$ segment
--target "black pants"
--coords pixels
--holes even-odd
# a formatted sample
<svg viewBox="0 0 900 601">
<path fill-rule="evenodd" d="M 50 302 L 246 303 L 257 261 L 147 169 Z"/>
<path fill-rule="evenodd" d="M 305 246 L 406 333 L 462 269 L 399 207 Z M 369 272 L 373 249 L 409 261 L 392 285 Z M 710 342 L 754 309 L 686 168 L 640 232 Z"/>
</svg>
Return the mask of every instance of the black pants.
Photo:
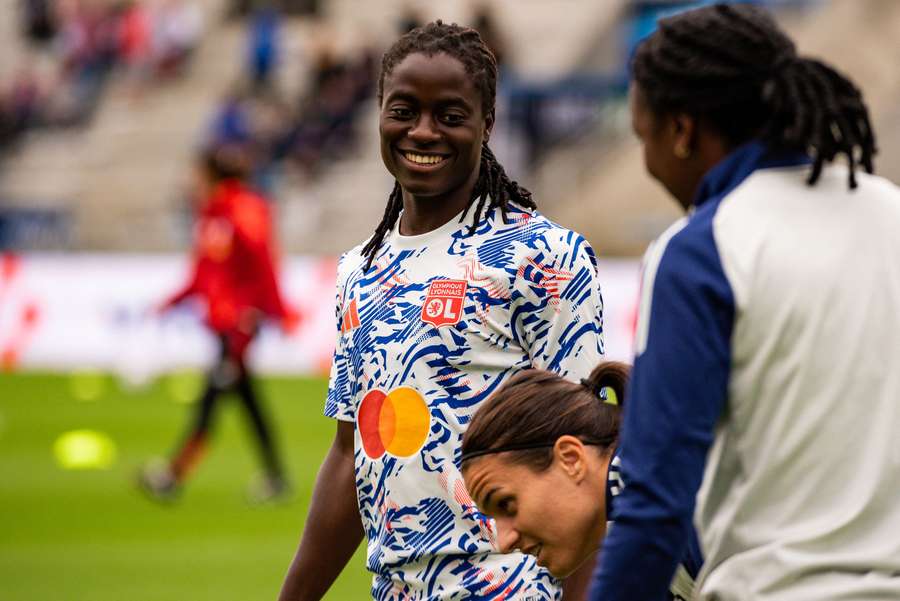
<svg viewBox="0 0 900 601">
<path fill-rule="evenodd" d="M 227 336 L 220 337 L 220 352 L 216 363 L 208 375 L 204 392 L 197 403 L 193 424 L 179 454 L 180 457 L 190 446 L 206 439 L 212 427 L 215 413 L 220 400 L 225 393 L 235 392 L 241 401 L 252 428 L 267 475 L 273 478 L 283 478 L 283 470 L 275 446 L 268 420 L 254 388 L 251 377 L 243 356 L 235 356 L 231 353 Z"/>
</svg>

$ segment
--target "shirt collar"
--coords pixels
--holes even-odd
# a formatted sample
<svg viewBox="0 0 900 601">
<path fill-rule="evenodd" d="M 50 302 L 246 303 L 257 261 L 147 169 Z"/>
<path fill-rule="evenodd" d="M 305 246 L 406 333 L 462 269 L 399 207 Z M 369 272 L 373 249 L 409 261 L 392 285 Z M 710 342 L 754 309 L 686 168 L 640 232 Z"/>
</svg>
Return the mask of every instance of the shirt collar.
<svg viewBox="0 0 900 601">
<path fill-rule="evenodd" d="M 753 140 L 736 148 L 705 174 L 692 203 L 693 208 L 699 207 L 710 199 L 722 197 L 742 183 L 750 174 L 759 169 L 797 166 L 811 163 L 810 158 L 804 153 L 796 151 L 774 150 L 760 140 Z"/>
</svg>

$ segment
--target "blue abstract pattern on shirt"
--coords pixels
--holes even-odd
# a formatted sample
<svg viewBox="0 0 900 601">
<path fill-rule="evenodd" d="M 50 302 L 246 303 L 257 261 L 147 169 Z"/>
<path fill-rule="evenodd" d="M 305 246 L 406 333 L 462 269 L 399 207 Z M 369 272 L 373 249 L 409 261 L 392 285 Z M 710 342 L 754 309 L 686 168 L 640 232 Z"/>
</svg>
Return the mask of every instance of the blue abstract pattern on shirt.
<svg viewBox="0 0 900 601">
<path fill-rule="evenodd" d="M 462 435 L 477 407 L 515 371 L 531 367 L 547 368 L 575 381 L 588 375 L 602 357 L 602 306 L 594 252 L 583 238 L 535 213 L 512 207 L 504 220 L 499 210 L 489 213 L 470 236 L 470 223 L 455 220 L 423 236 L 400 236 L 396 227 L 382 245 L 371 268 L 366 273 L 359 246 L 342 257 L 338 270 L 337 317 L 339 330 L 325 412 L 328 416 L 357 423 L 355 464 L 359 506 L 368 541 L 367 568 L 375 574 L 372 591 L 374 599 L 518 599 L 539 600 L 559 598 L 557 583 L 528 556 L 498 554 L 494 523 L 479 512 L 466 491 L 458 468 Z"/>
</svg>

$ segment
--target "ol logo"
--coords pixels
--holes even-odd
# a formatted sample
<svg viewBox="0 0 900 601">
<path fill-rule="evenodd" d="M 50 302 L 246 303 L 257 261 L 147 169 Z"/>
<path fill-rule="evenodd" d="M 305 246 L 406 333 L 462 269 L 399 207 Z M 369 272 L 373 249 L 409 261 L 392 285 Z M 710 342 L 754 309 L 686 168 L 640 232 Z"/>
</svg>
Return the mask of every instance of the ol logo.
<svg viewBox="0 0 900 601">
<path fill-rule="evenodd" d="M 467 282 L 463 280 L 455 280 L 439 279 L 431 282 L 423 304 L 421 317 L 423 321 L 438 327 L 457 324 L 461 318 L 467 289 Z"/>
</svg>

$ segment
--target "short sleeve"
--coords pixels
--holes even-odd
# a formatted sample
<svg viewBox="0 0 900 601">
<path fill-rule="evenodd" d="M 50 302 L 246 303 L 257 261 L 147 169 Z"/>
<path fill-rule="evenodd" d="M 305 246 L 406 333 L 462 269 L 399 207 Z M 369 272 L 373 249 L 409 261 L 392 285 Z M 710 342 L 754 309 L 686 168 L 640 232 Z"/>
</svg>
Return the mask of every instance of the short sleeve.
<svg viewBox="0 0 900 601">
<path fill-rule="evenodd" d="M 597 270 L 597 261 L 593 250 L 585 239 L 574 232 L 557 227 L 546 230 L 534 239 L 520 262 L 513 288 L 511 321 L 513 332 L 519 343 L 528 352 L 533 367 L 553 371 L 570 380 L 577 380 L 588 375 L 601 359 L 604 351 L 603 336 L 603 305 Z"/>
<path fill-rule="evenodd" d="M 355 303 L 347 301 L 347 255 L 339 261 L 336 291 L 336 307 L 335 311 L 336 325 L 336 337 L 334 354 L 330 372 L 328 391 L 324 412 L 325 416 L 344 421 L 356 421 L 356 403 L 352 388 L 352 363 L 346 341 L 350 337 L 349 326 L 354 318 L 358 321 L 358 315 L 355 315 Z"/>
</svg>

